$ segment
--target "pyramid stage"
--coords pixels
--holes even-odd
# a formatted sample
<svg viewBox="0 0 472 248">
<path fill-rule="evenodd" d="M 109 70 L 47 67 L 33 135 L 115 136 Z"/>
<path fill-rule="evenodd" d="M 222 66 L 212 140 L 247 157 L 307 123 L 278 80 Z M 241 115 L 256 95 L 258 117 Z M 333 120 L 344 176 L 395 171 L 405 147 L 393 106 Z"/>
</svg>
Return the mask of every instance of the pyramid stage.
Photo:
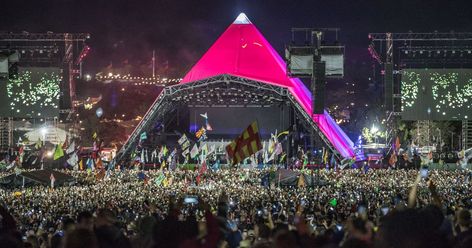
<svg viewBox="0 0 472 248">
<path fill-rule="evenodd" d="M 143 132 L 151 133 L 163 128 L 168 132 L 170 127 L 178 129 L 176 133 L 186 132 L 187 136 L 201 127 L 204 118 L 199 116 L 208 112 L 208 121 L 214 130 L 208 135 L 218 135 L 230 139 L 234 138 L 255 119 L 259 122 L 263 139 L 276 129 L 280 132 L 284 130 L 301 131 L 307 136 L 312 135 L 317 136 L 319 143 L 315 147 L 325 146 L 334 153 L 339 160 L 356 156 L 353 143 L 325 110 L 323 114 L 312 114 L 312 94 L 300 79 L 288 77 L 286 69 L 286 64 L 266 39 L 243 13 L 235 20 L 191 69 L 179 84 L 166 87 L 159 95 L 121 149 L 117 155 L 117 162 L 122 163 L 130 160 L 130 155 L 136 147 Z M 292 145 L 287 152 L 287 158 L 297 147 Z M 154 142 L 166 144 L 167 140 L 163 140 L 158 137 Z"/>
</svg>

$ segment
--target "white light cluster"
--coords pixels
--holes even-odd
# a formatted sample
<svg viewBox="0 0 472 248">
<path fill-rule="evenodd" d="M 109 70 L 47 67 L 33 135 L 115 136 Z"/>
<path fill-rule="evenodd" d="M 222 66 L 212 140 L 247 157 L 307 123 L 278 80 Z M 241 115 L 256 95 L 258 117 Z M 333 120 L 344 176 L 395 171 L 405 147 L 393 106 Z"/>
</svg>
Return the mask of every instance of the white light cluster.
<svg viewBox="0 0 472 248">
<path fill-rule="evenodd" d="M 419 86 L 421 80 L 419 74 L 415 72 L 409 71 L 405 71 L 403 75 L 406 79 L 407 80 L 402 80 L 401 84 L 402 96 L 401 95 L 402 101 L 402 111 L 404 111 L 405 106 L 408 107 L 412 107 L 415 102 L 417 98 L 418 92 L 418 84 Z"/>
<path fill-rule="evenodd" d="M 453 72 L 445 74 L 436 73 L 436 72 L 431 74 L 431 78 L 430 79 L 433 83 L 432 88 L 432 92 L 433 98 L 437 103 L 435 107 L 438 113 L 442 112 L 443 116 L 447 114 L 444 111 L 451 107 L 453 109 L 466 107 L 470 110 L 470 102 L 472 102 L 472 79 L 469 79 L 466 84 L 462 86 L 458 83 L 459 73 Z"/>
<path fill-rule="evenodd" d="M 96 75 L 96 79 L 99 81 L 113 81 L 128 82 L 132 83 L 137 86 L 146 85 L 160 85 L 165 86 L 165 85 L 178 83 L 183 79 L 179 78 L 171 78 L 151 77 L 147 77 L 131 76 L 130 74 L 124 75 L 110 73 L 106 75 L 99 75 L 101 74 Z"/>
<path fill-rule="evenodd" d="M 58 103 L 60 92 L 60 84 L 62 77 L 56 73 L 53 72 L 49 73 L 41 73 L 39 81 L 33 80 L 32 73 L 31 71 L 24 71 L 10 79 L 7 84 L 7 95 L 10 101 L 10 108 L 13 112 L 20 113 L 22 108 L 26 109 L 29 107 L 39 106 L 41 108 L 49 107 L 58 108 Z M 31 113 L 23 113 L 26 114 L 35 114 L 32 109 Z M 42 116 L 39 111 L 36 116 Z"/>
</svg>

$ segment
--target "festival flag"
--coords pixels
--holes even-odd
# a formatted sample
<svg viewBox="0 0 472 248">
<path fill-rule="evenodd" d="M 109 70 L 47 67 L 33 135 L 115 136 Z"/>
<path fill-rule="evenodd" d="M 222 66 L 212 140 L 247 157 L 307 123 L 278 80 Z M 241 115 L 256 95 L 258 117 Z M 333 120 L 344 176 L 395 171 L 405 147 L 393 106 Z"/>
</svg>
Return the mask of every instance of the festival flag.
<svg viewBox="0 0 472 248">
<path fill-rule="evenodd" d="M 163 187 L 167 187 L 169 185 L 169 181 L 168 181 L 167 177 L 165 177 L 162 182 Z"/>
<path fill-rule="evenodd" d="M 166 178 L 164 174 L 164 173 L 161 172 L 158 177 L 156 177 L 154 181 L 157 186 L 160 186 L 165 178 Z"/>
<path fill-rule="evenodd" d="M 96 175 L 96 180 L 103 180 L 106 174 L 106 172 L 104 168 L 103 168 L 99 170 Z"/>
<path fill-rule="evenodd" d="M 211 154 L 216 152 L 216 145 L 214 144 L 212 145 L 211 145 L 209 149 L 208 154 Z"/>
<path fill-rule="evenodd" d="M 331 156 L 330 163 L 330 165 L 336 167 L 336 160 L 334 152 L 333 152 Z"/>
<path fill-rule="evenodd" d="M 213 130 L 211 126 L 207 120 L 206 125 L 206 130 L 208 131 L 212 131 Z"/>
<path fill-rule="evenodd" d="M 98 157 L 95 162 L 95 169 L 100 170 L 104 169 L 103 163 L 100 157 Z"/>
<path fill-rule="evenodd" d="M 187 138 L 185 134 L 181 134 L 183 135 L 179 138 L 178 142 L 180 146 L 181 145 L 185 143 L 186 140 L 187 142 Z"/>
<path fill-rule="evenodd" d="M 274 139 L 270 139 L 269 141 L 268 148 L 269 149 L 267 149 L 270 154 L 272 154 L 275 148 L 275 144 L 273 140 Z"/>
<path fill-rule="evenodd" d="M 157 148 L 156 150 L 155 148 L 151 154 L 151 160 L 154 164 L 156 160 L 157 156 L 158 158 Z"/>
<path fill-rule="evenodd" d="M 389 163 L 392 167 L 397 161 L 397 158 L 396 153 L 392 153 L 390 156 Z"/>
<path fill-rule="evenodd" d="M 203 146 L 201 146 L 200 152 L 201 156 L 201 160 L 205 160 L 208 154 L 208 147 L 207 143 L 204 143 Z"/>
<path fill-rule="evenodd" d="M 66 150 L 66 154 L 70 154 L 75 151 L 75 141 L 71 141 L 73 142 L 68 146 Z"/>
<path fill-rule="evenodd" d="M 279 160 L 279 163 L 283 163 L 283 162 L 286 157 L 286 153 L 283 153 Z"/>
<path fill-rule="evenodd" d="M 274 161 L 275 157 L 275 153 L 272 153 L 270 157 L 269 157 L 267 161 L 270 162 L 270 161 Z"/>
<path fill-rule="evenodd" d="M 163 156 L 167 156 L 168 150 L 166 146 L 164 144 L 163 149 Z"/>
<path fill-rule="evenodd" d="M 19 149 L 18 154 L 19 154 L 18 158 L 19 156 L 19 163 L 22 164 L 23 162 L 24 152 L 24 148 L 22 145 Z"/>
<path fill-rule="evenodd" d="M 73 153 L 69 158 L 67 161 L 67 163 L 75 169 L 77 169 L 77 167 L 78 157 L 76 153 Z"/>
<path fill-rule="evenodd" d="M 114 157 L 109 163 L 107 167 L 107 172 L 110 171 L 114 170 L 116 165 L 116 161 Z"/>
<path fill-rule="evenodd" d="M 328 164 L 328 161 L 329 153 L 327 149 L 324 155 L 323 160 L 324 164 Z"/>
<path fill-rule="evenodd" d="M 230 159 L 232 159 L 232 165 L 238 164 L 246 158 L 254 154 L 258 151 L 262 149 L 262 146 L 260 138 L 259 133 L 257 122 L 254 122 L 246 128 L 240 136 L 229 144 L 226 148 L 227 153 Z"/>
<path fill-rule="evenodd" d="M 163 170 L 166 166 L 166 162 L 164 159 L 161 164 L 160 170 Z"/>
<path fill-rule="evenodd" d="M 56 180 L 53 174 L 54 173 L 51 173 L 50 178 L 50 182 L 51 188 L 54 188 L 54 185 Z"/>
<path fill-rule="evenodd" d="M 217 159 L 212 167 L 212 170 L 215 171 L 219 170 L 220 166 L 220 161 L 218 160 Z"/>
<path fill-rule="evenodd" d="M 306 185 L 304 175 L 303 173 L 300 173 L 298 182 L 297 184 L 298 188 L 302 188 L 307 186 Z"/>
<path fill-rule="evenodd" d="M 146 163 L 146 160 L 145 151 L 143 148 L 141 151 L 141 157 L 140 162 L 144 164 Z"/>
<path fill-rule="evenodd" d="M 92 136 L 93 139 L 97 139 L 97 135 L 98 136 L 96 132 L 94 132 Z"/>
<path fill-rule="evenodd" d="M 66 150 L 69 145 L 68 142 L 68 135 L 66 134 L 65 140 L 63 144 L 62 145 L 62 149 L 65 150 Z"/>
<path fill-rule="evenodd" d="M 280 155 L 283 151 L 282 144 L 279 142 L 277 142 L 275 148 L 274 152 L 276 156 L 277 154 L 277 156 Z"/>
<path fill-rule="evenodd" d="M 196 142 L 190 152 L 190 157 L 194 159 L 195 158 L 198 156 L 199 151 L 197 143 Z"/>
<path fill-rule="evenodd" d="M 35 145 L 35 149 L 39 150 L 42 146 L 42 142 L 40 138 L 38 136 L 38 140 Z"/>
<path fill-rule="evenodd" d="M 83 161 L 84 160 L 80 159 L 79 164 L 79 170 L 82 170 L 80 171 L 84 170 L 83 165 Z"/>
<path fill-rule="evenodd" d="M 148 133 L 144 132 L 142 133 L 141 133 L 140 137 L 140 141 L 147 139 L 147 134 Z"/>
<path fill-rule="evenodd" d="M 397 135 L 395 142 L 395 152 L 398 153 L 398 149 L 399 150 L 401 146 L 399 137 Z"/>
<path fill-rule="evenodd" d="M 60 144 L 56 145 L 56 147 L 53 157 L 54 160 L 56 160 L 64 156 L 64 151 L 63 151 L 61 146 L 59 145 Z"/>
<path fill-rule="evenodd" d="M 206 128 L 201 127 L 203 128 L 201 128 L 197 131 L 195 135 L 197 139 L 199 139 L 204 135 L 206 130 L 204 129 Z"/>
<path fill-rule="evenodd" d="M 95 167 L 94 169 L 94 163 L 93 159 L 89 158 L 88 159 L 86 165 L 87 163 L 87 170 L 92 171 L 94 171 Z"/>
<path fill-rule="evenodd" d="M 163 152 L 164 146 L 161 146 L 161 148 L 158 154 L 158 161 L 161 162 L 163 157 Z"/>
<path fill-rule="evenodd" d="M 308 163 L 308 159 L 307 156 L 304 156 L 304 158 L 302 168 L 304 170 Z"/>
<path fill-rule="evenodd" d="M 196 181 L 197 179 L 197 184 L 200 184 L 201 179 L 201 175 L 205 173 L 207 170 L 206 160 L 203 160 L 203 162 L 199 170 L 199 171 Z"/>
<path fill-rule="evenodd" d="M 266 150 L 264 150 L 263 155 L 263 164 L 267 164 L 269 162 L 269 158 L 268 151 Z"/>
</svg>

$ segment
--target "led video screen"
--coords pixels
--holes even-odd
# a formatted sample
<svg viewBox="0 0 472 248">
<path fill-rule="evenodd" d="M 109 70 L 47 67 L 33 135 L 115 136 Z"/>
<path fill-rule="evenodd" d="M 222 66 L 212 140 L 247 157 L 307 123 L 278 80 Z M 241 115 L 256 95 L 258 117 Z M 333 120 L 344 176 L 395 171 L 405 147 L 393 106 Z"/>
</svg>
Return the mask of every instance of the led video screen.
<svg viewBox="0 0 472 248">
<path fill-rule="evenodd" d="M 241 134 L 242 131 L 250 125 L 253 121 L 257 120 L 260 133 L 263 138 L 269 138 L 271 133 L 275 132 L 275 130 L 282 131 L 288 129 L 288 122 L 289 118 L 287 108 L 282 109 L 273 105 L 272 107 L 189 107 L 190 123 L 189 132 L 194 133 L 199 129 L 206 126 L 205 118 L 201 116 L 207 113 L 208 121 L 212 130 L 206 134 L 211 135 L 222 135 L 235 137 Z"/>
<path fill-rule="evenodd" d="M 19 67 L 17 74 L 7 79 L 0 81 L 0 116 L 5 117 L 32 118 L 48 118 L 58 116 L 59 109 L 60 86 L 62 79 L 61 69 L 53 67 Z"/>
<path fill-rule="evenodd" d="M 405 120 L 464 120 L 472 118 L 472 69 L 407 69 L 402 71 L 401 80 L 401 98 L 402 118 Z"/>
</svg>

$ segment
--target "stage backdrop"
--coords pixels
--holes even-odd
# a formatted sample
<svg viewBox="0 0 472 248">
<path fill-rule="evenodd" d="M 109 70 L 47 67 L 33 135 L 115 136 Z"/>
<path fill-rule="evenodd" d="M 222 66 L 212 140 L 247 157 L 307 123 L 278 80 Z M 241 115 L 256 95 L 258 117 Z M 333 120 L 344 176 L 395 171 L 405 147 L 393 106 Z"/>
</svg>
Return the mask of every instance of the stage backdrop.
<svg viewBox="0 0 472 248">
<path fill-rule="evenodd" d="M 405 120 L 459 120 L 472 119 L 472 69 L 406 69 L 402 71 L 401 80 L 402 118 Z"/>
<path fill-rule="evenodd" d="M 260 133 L 263 138 L 269 138 L 271 132 L 275 132 L 276 128 L 280 132 L 287 129 L 289 124 L 289 119 L 287 105 L 282 108 L 276 106 L 269 107 L 189 107 L 190 118 L 190 123 L 189 132 L 194 133 L 198 129 L 205 125 L 205 119 L 200 115 L 207 113 L 209 123 L 213 130 L 207 134 L 212 135 L 226 135 L 237 136 L 254 121 L 257 119 Z"/>
<path fill-rule="evenodd" d="M 0 117 L 7 117 L 30 118 L 48 118 L 58 116 L 59 110 L 60 85 L 62 78 L 60 69 L 55 67 L 18 67 L 18 74 L 7 80 L 0 80 Z"/>
</svg>

